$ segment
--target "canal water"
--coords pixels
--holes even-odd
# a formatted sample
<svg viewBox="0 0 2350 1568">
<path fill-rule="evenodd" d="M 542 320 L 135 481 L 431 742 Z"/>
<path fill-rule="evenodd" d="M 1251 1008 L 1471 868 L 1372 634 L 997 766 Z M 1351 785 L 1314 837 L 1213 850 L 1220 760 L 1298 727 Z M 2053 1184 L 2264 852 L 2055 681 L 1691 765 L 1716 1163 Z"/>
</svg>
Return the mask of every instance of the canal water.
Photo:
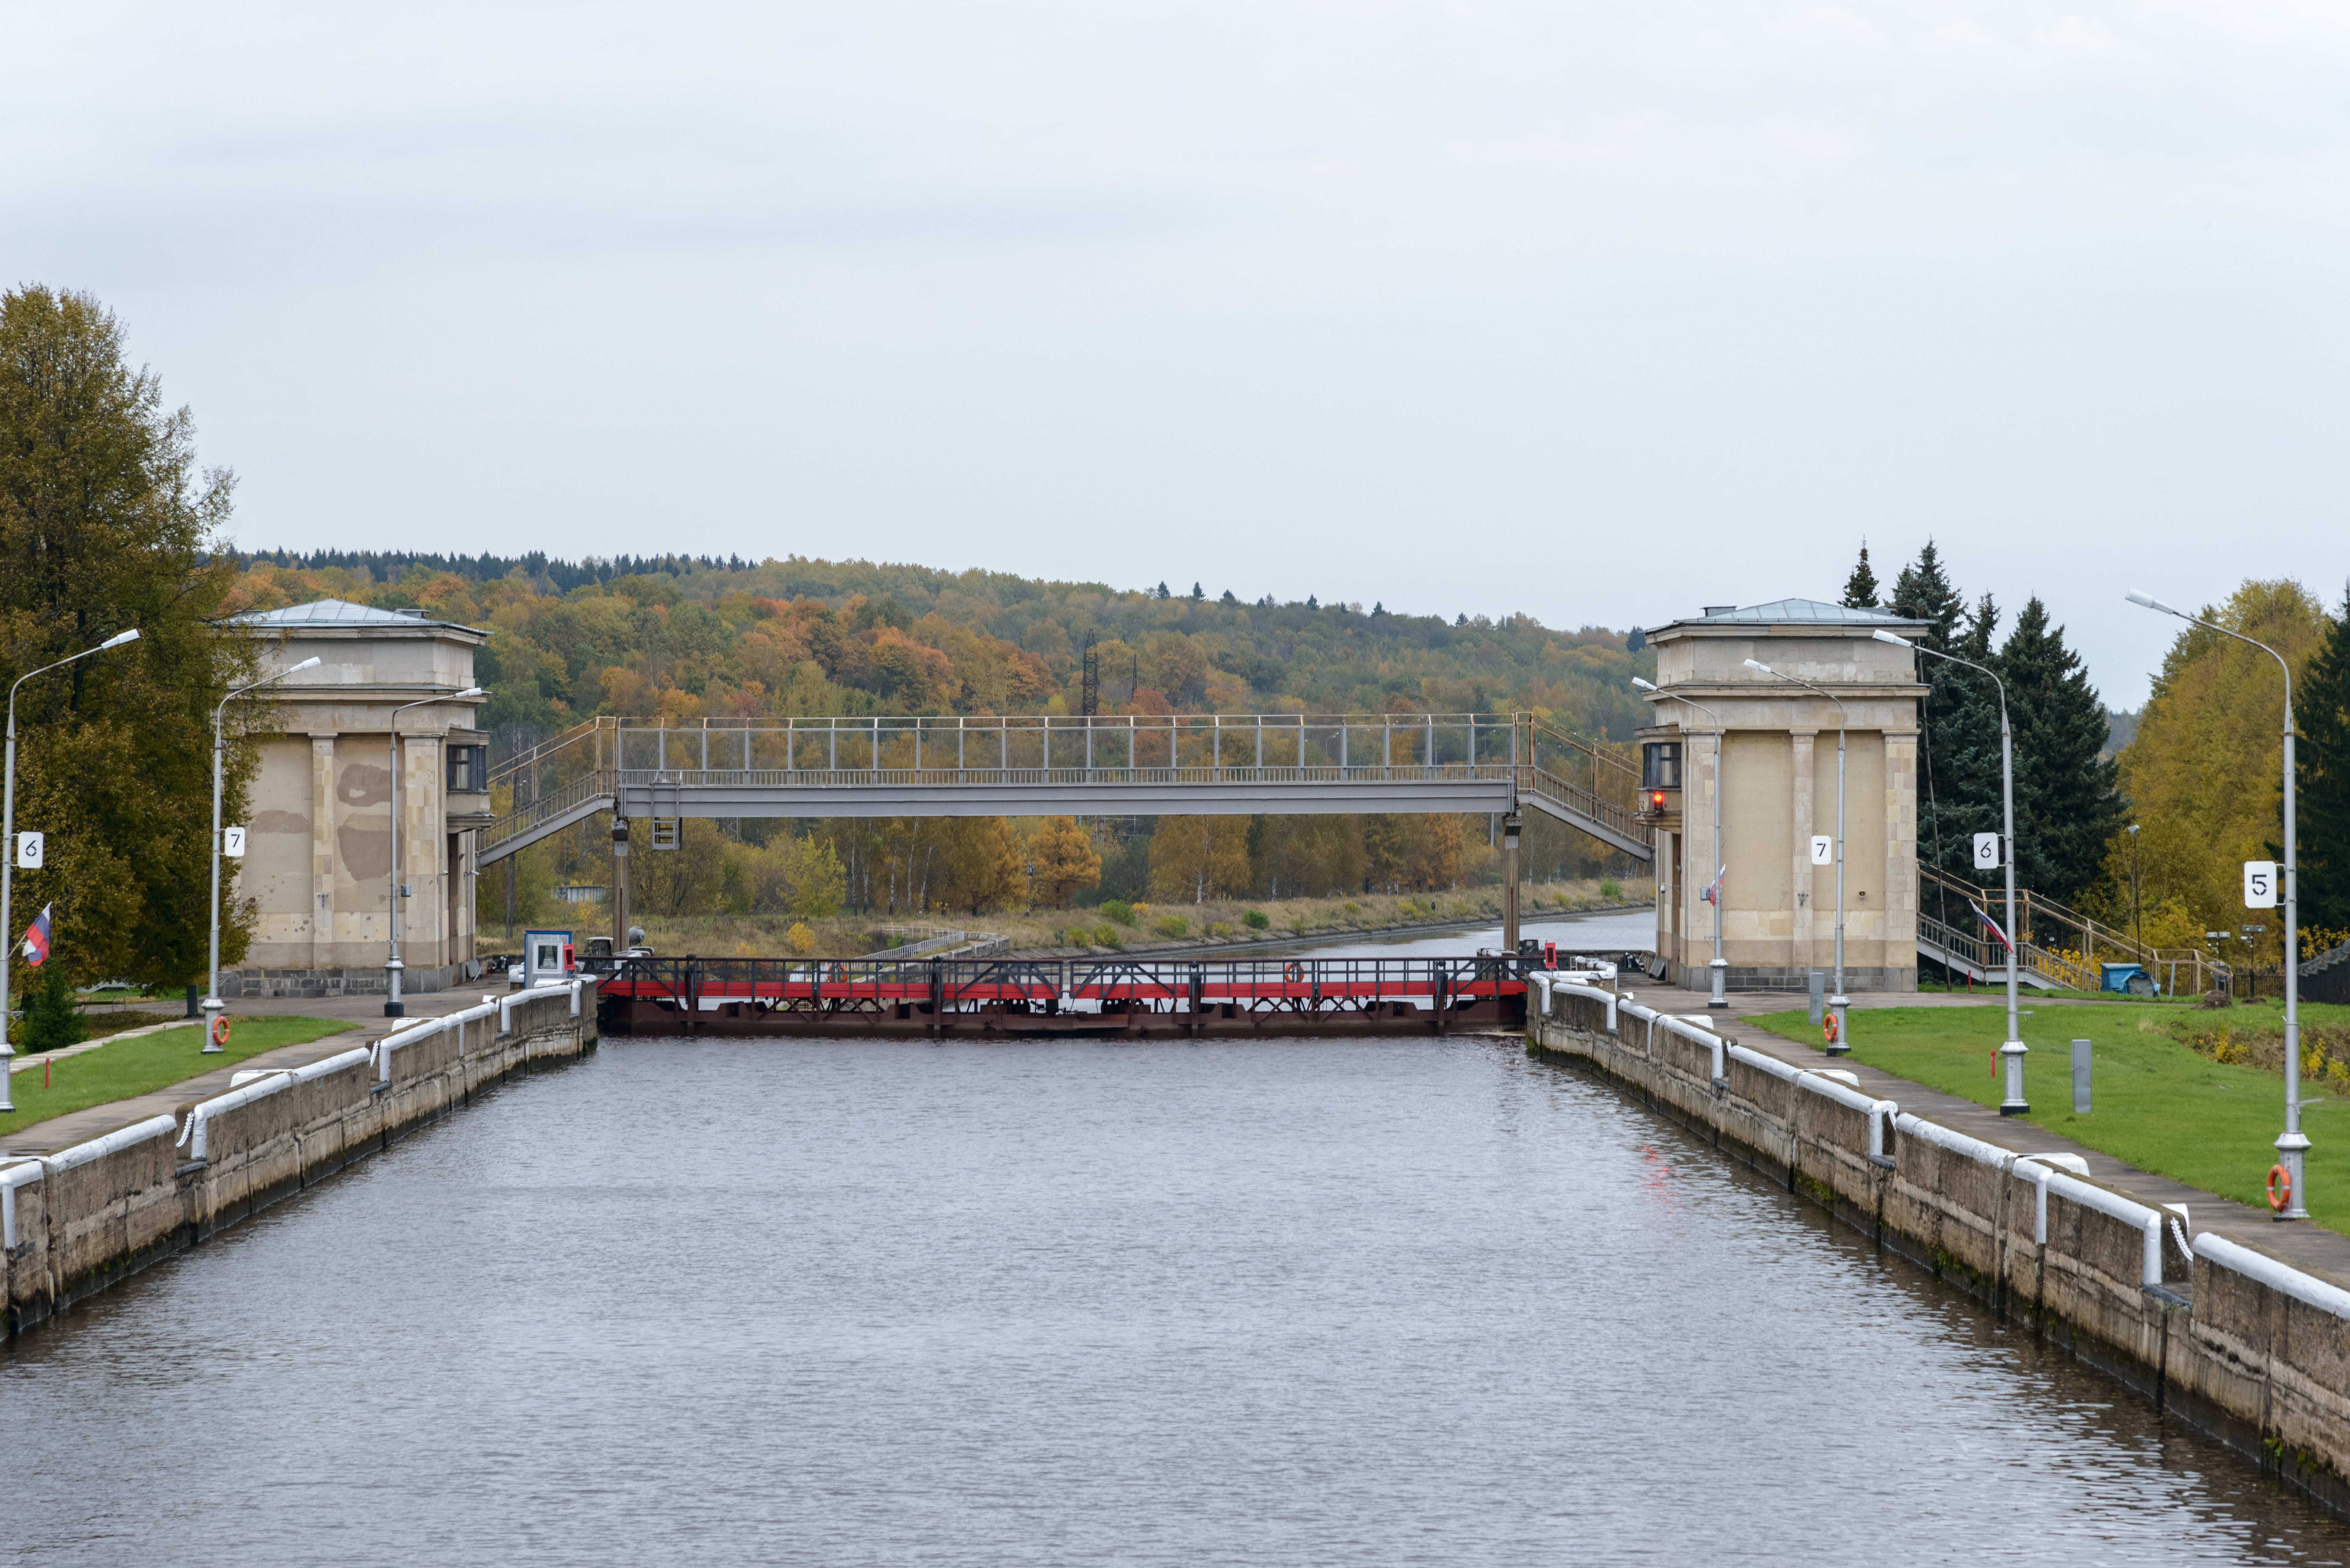
<svg viewBox="0 0 2350 1568">
<path fill-rule="evenodd" d="M 1515 1040 L 1470 1039 L 1118 1044 L 608 1041 L 590 1059 L 508 1085 L 358 1168 L 82 1305 L 0 1355 L 0 1432 L 9 1445 L 0 1557 L 29 1563 L 2338 1563 L 2350 1541 L 2251 1469 L 1586 1076 L 1531 1061 Z"/>
</svg>

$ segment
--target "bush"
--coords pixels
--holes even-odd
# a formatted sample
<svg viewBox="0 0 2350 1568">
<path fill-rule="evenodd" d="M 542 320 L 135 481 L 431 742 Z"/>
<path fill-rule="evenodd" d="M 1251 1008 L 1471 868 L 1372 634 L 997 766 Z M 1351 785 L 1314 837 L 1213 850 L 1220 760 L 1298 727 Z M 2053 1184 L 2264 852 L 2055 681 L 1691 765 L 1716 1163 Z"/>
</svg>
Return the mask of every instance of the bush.
<svg viewBox="0 0 2350 1568">
<path fill-rule="evenodd" d="M 1116 928 L 1110 925 L 1103 925 L 1095 931 L 1095 945 L 1116 949 L 1122 946 L 1120 936 Z"/>
<path fill-rule="evenodd" d="M 1602 880 L 1599 890 L 1601 897 L 1611 901 L 1619 900 L 1622 896 L 1622 890 L 1619 883 L 1613 879 Z"/>
<path fill-rule="evenodd" d="M 1188 924 L 1182 917 L 1172 915 L 1159 917 L 1153 924 L 1152 929 L 1163 938 L 1180 939 L 1188 934 Z"/>
<path fill-rule="evenodd" d="M 76 1004 L 75 992 L 59 962 L 44 963 L 36 989 L 27 996 L 19 1033 L 26 1053 L 55 1052 L 77 1044 L 87 1037 L 86 1024 Z"/>
<path fill-rule="evenodd" d="M 1269 919 L 1262 910 L 1251 909 L 1245 912 L 1243 917 L 1244 924 L 1253 930 L 1263 930 L 1268 929 L 1271 923 Z"/>
<path fill-rule="evenodd" d="M 1211 922 L 1207 929 L 1206 934 L 1211 938 L 1227 939 L 1234 934 L 1232 927 L 1228 923 L 1221 921 Z"/>
<path fill-rule="evenodd" d="M 795 922 L 786 934 L 785 940 L 794 953 L 802 957 L 813 955 L 817 949 L 817 940 L 810 928 L 805 922 Z"/>
<path fill-rule="evenodd" d="M 1132 926 L 1135 922 L 1135 914 L 1133 907 L 1126 901 L 1118 899 L 1105 900 L 1099 907 L 1100 911 L 1107 919 L 1124 925 Z"/>
</svg>

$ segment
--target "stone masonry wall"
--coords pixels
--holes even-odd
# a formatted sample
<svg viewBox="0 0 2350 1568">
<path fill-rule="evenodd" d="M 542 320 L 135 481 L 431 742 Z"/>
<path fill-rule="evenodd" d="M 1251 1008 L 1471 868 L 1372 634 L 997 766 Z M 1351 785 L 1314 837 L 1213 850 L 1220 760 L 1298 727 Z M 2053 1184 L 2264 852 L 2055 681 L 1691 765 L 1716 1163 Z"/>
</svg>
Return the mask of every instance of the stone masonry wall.
<svg viewBox="0 0 2350 1568">
<path fill-rule="evenodd" d="M 0 1305 L 8 1333 L 17 1333 L 136 1270 L 189 1246 L 464 1105 L 473 1092 L 530 1069 L 533 1063 L 577 1057 L 596 1044 L 595 994 L 590 983 L 521 993 L 444 1027 L 424 1019 L 332 1059 L 256 1092 L 240 1089 L 182 1105 L 176 1113 L 41 1158 L 0 1164 L 0 1190 L 7 1210 L 7 1244 L 0 1251 Z M 203 1105 L 203 1157 L 194 1158 L 193 1112 Z M 387 1049 L 400 1035 L 412 1042 Z"/>
<path fill-rule="evenodd" d="M 1885 1152 L 1871 1154 L 1869 1113 L 1844 1101 L 1857 1097 L 1814 1072 L 1789 1080 L 1722 1054 L 1726 1071 L 1715 1077 L 1713 1051 L 1632 1007 L 1555 990 L 1547 1012 L 1529 995 L 1528 1048 L 1589 1065 L 1684 1125 L 1877 1239 L 2043 1333 L 2342 1514 L 2350 1514 L 2350 1297 L 2340 1282 L 2291 1272 L 2245 1237 L 2226 1238 L 2282 1271 L 2298 1294 L 2214 1261 L 2201 1238 L 2190 1262 L 2163 1226 L 2158 1282 L 2149 1281 L 2146 1230 L 2109 1210 L 2144 1207 L 2122 1195 L 2100 1208 L 2095 1184 L 2067 1178 L 2048 1184 L 2044 1242 L 2036 1240 L 2041 1186 L 2013 1155 L 1908 1116 L 1882 1116 Z"/>
</svg>

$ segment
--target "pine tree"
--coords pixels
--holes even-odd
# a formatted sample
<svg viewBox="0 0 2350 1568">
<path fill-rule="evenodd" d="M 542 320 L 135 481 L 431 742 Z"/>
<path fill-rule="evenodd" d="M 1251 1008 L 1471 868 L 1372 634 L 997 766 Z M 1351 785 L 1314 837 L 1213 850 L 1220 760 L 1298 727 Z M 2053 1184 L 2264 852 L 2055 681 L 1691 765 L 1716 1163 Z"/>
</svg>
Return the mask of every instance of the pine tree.
<svg viewBox="0 0 2350 1568">
<path fill-rule="evenodd" d="M 2119 827 L 2124 811 L 2113 762 L 2100 758 L 2108 732 L 2105 708 L 2077 654 L 2064 645 L 2063 628 L 2051 628 L 2045 607 L 2036 597 L 2029 600 L 2000 653 L 1998 668 L 2007 681 L 2014 731 L 2018 882 L 2066 904 L 2075 902 L 2097 882 L 2111 835 Z"/>
<path fill-rule="evenodd" d="M 1867 546 L 1863 539 L 1857 563 L 1847 580 L 1841 603 L 1844 607 L 1866 609 L 1878 607 L 1879 584 L 1871 568 Z"/>
<path fill-rule="evenodd" d="M 2304 667 L 2295 693 L 2297 890 L 2302 928 L 2330 932 L 2350 930 L 2350 587 L 2345 587 L 2343 614 L 2330 618 L 2326 639 Z"/>
</svg>

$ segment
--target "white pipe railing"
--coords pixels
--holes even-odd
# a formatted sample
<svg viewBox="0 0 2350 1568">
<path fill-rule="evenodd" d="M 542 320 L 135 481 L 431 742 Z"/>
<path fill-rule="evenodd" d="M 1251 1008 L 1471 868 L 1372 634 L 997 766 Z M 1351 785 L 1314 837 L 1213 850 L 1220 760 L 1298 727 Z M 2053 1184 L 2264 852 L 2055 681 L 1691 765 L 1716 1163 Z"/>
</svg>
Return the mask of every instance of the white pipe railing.
<svg viewBox="0 0 2350 1568">
<path fill-rule="evenodd" d="M 2035 1201 L 2034 1245 L 2045 1245 L 2048 1179 L 2059 1169 L 2079 1176 L 2087 1176 L 2086 1160 L 2081 1157 L 2058 1154 L 2024 1154 L 2015 1158 L 2013 1168 L 2017 1174 L 2034 1182 L 2036 1195 Z"/>
<path fill-rule="evenodd" d="M 42 1158 L 52 1173 L 68 1169 L 153 1137 L 171 1136 L 176 1125 L 171 1115 L 160 1115 L 107 1134 L 99 1138 L 70 1147 L 54 1155 Z"/>
<path fill-rule="evenodd" d="M 2047 1245 L 2046 1199 L 2050 1192 L 2131 1226 L 2141 1233 L 2141 1285 L 2150 1288 L 2162 1284 L 2162 1212 L 2086 1180 L 2086 1161 L 2080 1156 L 2049 1153 L 2018 1154 L 1900 1110 L 1897 1102 L 1871 1097 L 1853 1085 L 1851 1073 L 1805 1069 L 1738 1044 L 1726 1045 L 1708 1029 L 1638 1003 L 1627 996 L 1562 979 L 1554 971 L 1543 971 L 1545 1012 L 1551 990 L 1603 1002 L 1608 1009 L 1607 1030 L 1620 1036 L 1618 1011 L 1713 1049 L 1715 1083 L 1723 1081 L 1726 1056 L 1868 1115 L 1871 1160 L 1884 1163 L 1887 1129 L 2033 1182 L 2036 1195 L 2034 1245 Z M 2192 1238 L 2193 1253 L 2216 1265 L 2229 1268 L 2309 1304 L 2350 1321 L 2350 1293 L 2206 1231 Z"/>
<path fill-rule="evenodd" d="M 1901 1136 L 1911 1137 L 1949 1152 L 1997 1167 L 2003 1172 L 2014 1158 L 2012 1152 L 1908 1113 L 1903 1113 L 1896 1118 L 1896 1129 Z"/>
<path fill-rule="evenodd" d="M 240 1085 L 234 1083 L 227 1092 L 192 1106 L 186 1124 L 182 1127 L 176 1143 L 188 1147 L 190 1160 L 208 1159 L 208 1125 L 213 1118 L 276 1094 L 294 1085 L 312 1081 L 328 1074 L 369 1062 L 371 1054 L 366 1047 L 355 1047 L 296 1068 L 266 1070 Z"/>
<path fill-rule="evenodd" d="M 1716 1085 L 1726 1084 L 1728 1042 L 1711 1031 L 1672 1015 L 1658 1013 L 1655 1020 L 1662 1023 L 1669 1033 L 1676 1033 L 1687 1040 L 1710 1051 L 1711 1059 L 1711 1078 Z"/>
<path fill-rule="evenodd" d="M 45 1177 L 47 1168 L 45 1162 L 37 1158 L 28 1158 L 23 1163 L 0 1170 L 0 1250 L 13 1251 L 17 1244 L 16 1194 L 19 1188 Z"/>
<path fill-rule="evenodd" d="M 175 1124 L 169 1115 L 148 1118 L 47 1157 L 31 1157 L 0 1172 L 0 1249 L 12 1249 L 16 1245 L 16 1195 L 18 1189 L 49 1174 L 69 1169 L 132 1145 L 158 1137 L 169 1137 Z"/>
<path fill-rule="evenodd" d="M 2208 1231 L 2193 1237 L 2194 1252 L 2209 1263 L 2230 1270 L 2302 1303 L 2344 1319 L 2350 1319 L 2350 1293 L 2320 1280 L 2251 1249 Z"/>
</svg>

